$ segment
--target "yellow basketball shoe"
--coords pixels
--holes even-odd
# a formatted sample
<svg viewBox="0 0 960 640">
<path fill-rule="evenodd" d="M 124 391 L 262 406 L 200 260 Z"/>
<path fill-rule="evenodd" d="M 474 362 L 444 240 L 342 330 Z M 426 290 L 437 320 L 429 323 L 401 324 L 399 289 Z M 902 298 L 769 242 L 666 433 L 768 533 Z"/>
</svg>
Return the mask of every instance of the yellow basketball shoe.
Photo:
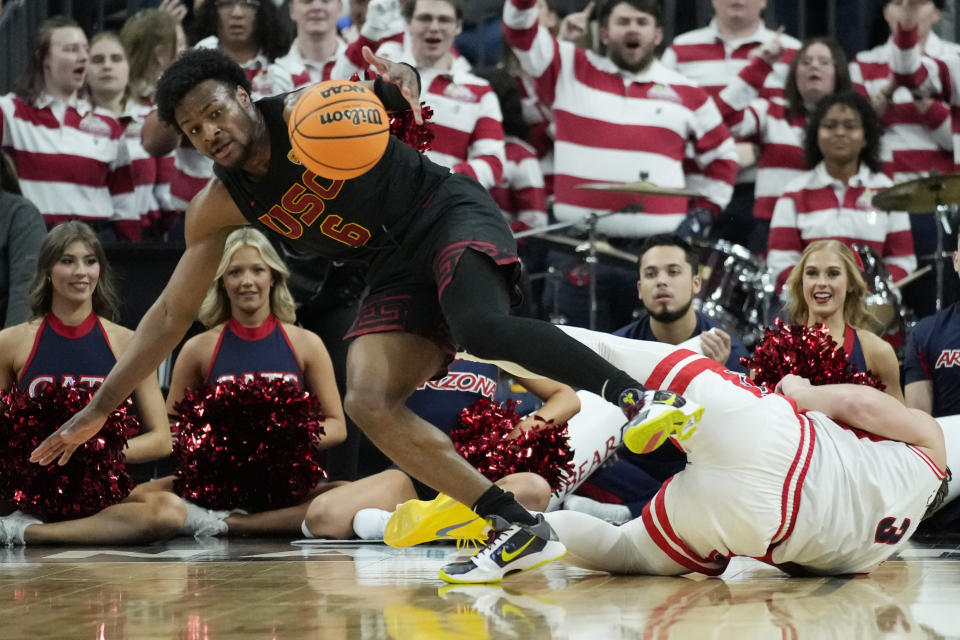
<svg viewBox="0 0 960 640">
<path fill-rule="evenodd" d="M 479 545 L 485 538 L 484 531 L 487 526 L 486 522 L 465 505 L 444 494 L 439 494 L 436 498 L 430 501 L 410 500 L 398 506 L 386 525 L 384 533 L 384 541 L 387 545 L 395 547 L 406 547 L 442 539 L 456 539 L 459 546 L 471 543 Z"/>
<path fill-rule="evenodd" d="M 631 400 L 636 394 L 635 400 L 629 406 L 631 417 L 622 428 L 623 442 L 630 451 L 641 454 L 648 453 L 658 448 L 672 435 L 676 435 L 678 440 L 685 440 L 694 434 L 705 409 L 696 403 L 688 401 L 674 392 L 662 390 L 646 390 L 639 393 L 631 389 Z M 621 397 L 621 408 L 625 404 Z"/>
</svg>

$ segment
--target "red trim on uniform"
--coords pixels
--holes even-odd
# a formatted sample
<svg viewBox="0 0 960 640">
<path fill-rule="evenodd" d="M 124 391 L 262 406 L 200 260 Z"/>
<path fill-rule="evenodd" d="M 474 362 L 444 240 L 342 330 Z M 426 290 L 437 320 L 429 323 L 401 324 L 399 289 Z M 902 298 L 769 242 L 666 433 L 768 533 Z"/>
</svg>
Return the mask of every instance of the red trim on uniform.
<svg viewBox="0 0 960 640">
<path fill-rule="evenodd" d="M 709 563 L 716 563 L 716 561 L 701 558 L 689 549 L 672 528 L 667 517 L 664 497 L 666 488 L 673 478 L 666 481 L 650 503 L 645 506 L 642 512 L 642 517 L 645 527 L 655 544 L 669 557 L 677 563 L 692 571 L 709 575 L 720 575 L 725 570 L 727 562 L 721 567 L 710 567 Z M 667 540 L 667 536 L 681 551 L 677 551 Z M 651 504 L 656 511 L 656 520 L 651 511 Z M 662 527 L 657 523 L 663 523 Z"/>
<path fill-rule="evenodd" d="M 671 370 L 681 361 L 694 352 L 679 349 L 672 352 L 657 364 L 644 384 L 647 388 L 658 389 Z"/>
<path fill-rule="evenodd" d="M 39 345 L 40 338 L 48 321 L 48 316 L 43 319 L 35 335 L 33 346 L 27 359 L 17 378 L 17 384 L 19 387 L 23 380 L 23 375 L 28 371 Z"/>
<path fill-rule="evenodd" d="M 261 325 L 254 327 L 248 327 L 243 325 L 235 318 L 231 316 L 226 323 L 226 327 L 230 329 L 236 336 L 245 341 L 255 341 L 260 340 L 268 336 L 278 324 L 274 315 L 270 314 Z"/>
<path fill-rule="evenodd" d="M 100 320 L 100 318 L 95 315 L 96 324 L 99 328 L 102 336 L 109 349 L 116 359 L 116 353 L 112 346 L 108 335 Z"/>
<path fill-rule="evenodd" d="M 58 334 L 69 339 L 75 339 L 80 338 L 86 335 L 97 325 L 98 321 L 95 312 L 91 312 L 79 325 L 68 325 L 64 323 L 52 313 L 47 314 L 46 319 L 50 327 Z"/>
<path fill-rule="evenodd" d="M 673 379 L 668 387 L 669 390 L 682 395 L 695 377 L 707 370 L 715 370 L 715 366 L 722 367 L 720 364 L 706 357 L 701 357 L 683 367 L 679 373 Z M 687 352 L 687 355 L 693 355 L 693 352 Z"/>
<path fill-rule="evenodd" d="M 806 431 L 803 427 L 802 417 L 798 416 L 798 420 L 801 420 L 800 439 L 799 445 L 785 479 L 781 494 L 781 521 L 780 525 L 771 540 L 777 540 L 787 525 L 787 507 L 792 486 L 791 482 L 799 465 L 804 446 L 804 442 L 806 438 Z"/>
<path fill-rule="evenodd" d="M 801 502 L 802 491 L 807 473 L 811 462 L 816 438 L 813 423 L 805 416 L 803 416 L 801 434 L 804 428 L 809 432 L 809 436 L 805 458 L 797 476 L 793 489 L 793 505 L 788 527 L 779 540 L 774 536 L 773 542 L 781 542 L 791 535 L 795 525 Z M 801 444 L 798 448 L 798 457 L 803 454 L 803 441 L 801 438 Z"/>
<path fill-rule="evenodd" d="M 843 349 L 848 359 L 852 355 L 853 347 L 856 338 L 855 329 L 848 324 L 845 325 Z M 855 253 L 853 255 L 859 260 L 859 256 Z M 863 269 L 862 264 L 861 266 L 861 272 Z"/>
<path fill-rule="evenodd" d="M 297 352 L 294 348 L 293 344 L 288 335 L 281 322 L 277 321 L 275 323 L 294 357 L 298 361 L 298 365 L 301 369 L 301 377 L 302 379 L 303 368 L 302 364 L 299 362 L 299 358 L 297 356 Z"/>
<path fill-rule="evenodd" d="M 221 346 L 227 327 L 225 325 L 218 338 L 216 346 L 210 359 L 205 380 L 206 384 L 211 384 L 210 377 L 209 379 L 210 374 L 214 369 L 214 365 L 217 359 Z"/>
<path fill-rule="evenodd" d="M 942 481 L 946 475 L 946 472 L 940 469 L 938 465 L 923 451 L 916 446 L 915 445 L 907 444 L 907 448 L 913 451 L 931 468 L 938 479 Z"/>
</svg>

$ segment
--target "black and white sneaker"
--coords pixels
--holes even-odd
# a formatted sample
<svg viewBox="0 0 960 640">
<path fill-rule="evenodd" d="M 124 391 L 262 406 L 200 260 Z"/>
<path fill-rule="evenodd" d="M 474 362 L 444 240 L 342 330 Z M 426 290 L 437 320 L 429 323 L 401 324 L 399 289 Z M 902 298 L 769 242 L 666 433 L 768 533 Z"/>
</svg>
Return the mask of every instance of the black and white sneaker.
<svg viewBox="0 0 960 640">
<path fill-rule="evenodd" d="M 464 561 L 452 563 L 442 568 L 439 573 L 440 578 L 449 583 L 497 583 L 509 574 L 534 569 L 561 557 L 566 553 L 566 549 L 542 515 L 538 513 L 536 525 L 511 524 L 498 515 L 489 516 L 488 521 L 490 528 L 486 545 L 471 557 Z"/>
</svg>

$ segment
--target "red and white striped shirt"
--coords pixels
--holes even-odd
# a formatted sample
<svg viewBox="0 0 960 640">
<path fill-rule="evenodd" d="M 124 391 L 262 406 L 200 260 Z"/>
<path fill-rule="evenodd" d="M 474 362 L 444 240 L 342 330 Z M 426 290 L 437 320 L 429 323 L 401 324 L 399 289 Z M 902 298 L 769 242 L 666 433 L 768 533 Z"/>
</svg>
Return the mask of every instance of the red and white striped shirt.
<svg viewBox="0 0 960 640">
<path fill-rule="evenodd" d="M 192 199 L 207 183 L 213 174 L 213 161 L 205 156 L 191 145 L 184 135 L 180 144 L 175 151 L 174 168 L 175 172 L 171 184 L 172 202 L 177 209 L 184 210 Z M 256 56 L 242 66 L 251 84 L 251 99 L 256 100 L 277 94 L 274 90 L 267 72 L 269 62 L 261 51 Z M 219 40 L 214 34 L 199 41 L 194 47 L 213 49 L 218 48 Z"/>
<path fill-rule="evenodd" d="M 131 174 L 134 193 L 134 211 L 143 228 L 159 217 L 159 205 L 154 192 L 154 187 L 157 177 L 157 161 L 145 151 L 140 141 L 143 119 L 154 109 L 128 101 L 122 114 L 118 116 L 103 108 L 95 108 L 96 114 L 115 119 L 122 132 L 122 137 L 131 161 Z"/>
<path fill-rule="evenodd" d="M 552 111 L 549 106 L 544 104 L 537 95 L 533 79 L 521 69 L 510 70 L 517 83 L 521 98 L 521 111 L 523 120 L 528 128 L 526 140 L 535 150 L 540 162 L 540 168 L 543 176 L 547 197 L 552 199 L 553 189 L 554 158 L 553 153 L 555 134 L 555 127 Z"/>
<path fill-rule="evenodd" d="M 952 144 L 953 166 L 946 171 L 951 172 L 960 167 L 960 58 L 955 54 L 943 53 L 950 50 L 953 46 L 938 39 L 931 42 L 931 38 L 935 38 L 934 33 L 929 35 L 923 52 L 919 45 L 917 28 L 907 31 L 898 28 L 891 40 L 890 70 L 894 80 L 900 87 L 894 97 L 904 89 L 912 96 L 910 89 L 946 102 L 950 105 L 950 125 Z M 936 57 L 936 46 L 933 53 L 924 54 L 931 49 L 931 45 L 942 45 L 940 56 Z M 939 134 L 943 131 L 938 126 L 936 139 L 940 147 L 944 146 Z M 914 167 L 918 173 L 925 170 L 920 167 Z"/>
<path fill-rule="evenodd" d="M 74 100 L 69 105 L 45 93 L 32 105 L 12 94 L 0 97 L 2 117 L 0 143 L 13 159 L 24 195 L 36 205 L 48 226 L 69 220 L 111 221 L 119 237 L 128 240 L 138 240 L 140 227 L 134 204 L 134 192 L 131 171 L 131 163 L 120 125 L 115 119 L 97 114 L 85 100 Z"/>
<path fill-rule="evenodd" d="M 754 49 L 774 39 L 778 33 L 767 28 L 761 23 L 752 35 L 734 40 L 724 40 L 719 32 L 714 18 L 707 27 L 690 31 L 676 36 L 661 58 L 661 62 L 666 66 L 693 80 L 713 97 L 718 95 L 724 87 L 734 80 L 740 72 L 750 61 L 750 55 Z M 798 40 L 786 34 L 779 34 L 784 49 L 783 57 L 774 65 L 773 71 L 765 79 L 759 97 L 783 97 L 789 65 L 801 46 Z"/>
<path fill-rule="evenodd" d="M 517 223 L 529 228 L 546 226 L 548 219 L 546 208 L 546 196 L 543 177 L 535 149 L 524 141 L 513 136 L 507 136 L 505 141 L 506 162 L 501 182 L 489 191 L 510 225 Z"/>
<path fill-rule="evenodd" d="M 349 79 L 356 73 L 362 78 L 366 78 L 365 72 L 369 68 L 362 56 L 362 49 L 365 45 L 378 54 L 395 61 L 405 61 L 413 59 L 412 48 L 410 38 L 406 32 L 400 32 L 377 41 L 371 40 L 360 34 L 353 40 L 348 40 L 348 44 L 343 55 L 338 57 L 331 72 L 331 79 Z M 450 73 L 469 72 L 473 69 L 468 61 L 452 47 L 451 52 L 453 59 Z M 368 77 L 376 77 L 372 74 Z"/>
<path fill-rule="evenodd" d="M 783 187 L 806 171 L 804 145 L 806 118 L 805 114 L 789 113 L 785 100 L 777 98 L 763 98 L 759 97 L 773 68 L 759 57 L 755 57 L 719 94 L 715 100 L 726 124 L 735 138 L 758 144 L 758 153 L 753 214 L 756 219 L 770 220 L 776 201 L 783 193 Z"/>
<path fill-rule="evenodd" d="M 893 185 L 892 181 L 885 174 L 873 172 L 862 163 L 859 172 L 850 179 L 849 186 L 830 176 L 822 162 L 787 186 L 784 195 L 777 201 L 771 223 L 767 264 L 779 290 L 800 258 L 805 246 L 817 240 L 836 239 L 848 245 L 855 243 L 868 245 L 882 257 L 894 281 L 898 280 L 915 270 L 917 265 L 908 214 L 904 212 L 885 212 L 872 206 L 871 201 L 874 193 Z"/>
<path fill-rule="evenodd" d="M 885 129 L 881 141 L 881 156 L 885 173 L 897 183 L 925 175 L 932 169 L 948 174 L 953 169 L 953 141 L 951 137 L 951 120 L 949 106 L 937 100 L 922 114 L 918 109 L 909 87 L 900 86 L 896 88 L 882 117 Z M 893 37 L 887 42 L 867 51 L 860 52 L 850 66 L 851 79 L 857 92 L 869 97 L 879 95 L 895 80 L 890 63 L 899 53 Z M 923 48 L 923 53 L 934 60 L 956 59 L 960 51 L 960 46 L 943 41 L 931 32 Z"/>
<path fill-rule="evenodd" d="M 267 83 L 270 87 L 274 95 L 288 92 L 303 86 L 330 79 L 335 63 L 346 54 L 347 44 L 341 39 L 337 37 L 337 49 L 331 57 L 321 62 L 307 59 L 302 56 L 298 47 L 298 41 L 294 40 L 289 52 L 284 56 L 276 59 L 267 69 Z"/>
<path fill-rule="evenodd" d="M 719 213 L 728 204 L 737 170 L 737 158 L 734 144 L 712 99 L 689 80 L 656 61 L 642 74 L 636 75 L 619 69 L 610 59 L 554 39 L 546 29 L 538 26 L 536 0 L 510 0 L 504 7 L 504 33 L 525 71 L 533 77 L 537 93 L 542 101 L 553 108 L 556 133 L 554 152 L 554 214 L 560 222 L 581 220 L 591 213 L 607 213 L 640 203 L 643 213 L 616 213 L 599 219 L 598 231 L 614 237 L 641 237 L 674 230 L 688 211 L 687 198 L 640 196 L 576 188 L 590 182 L 634 181 L 645 175 L 648 180 L 664 188 L 685 188 L 703 195 L 694 206 L 705 206 Z"/>
</svg>

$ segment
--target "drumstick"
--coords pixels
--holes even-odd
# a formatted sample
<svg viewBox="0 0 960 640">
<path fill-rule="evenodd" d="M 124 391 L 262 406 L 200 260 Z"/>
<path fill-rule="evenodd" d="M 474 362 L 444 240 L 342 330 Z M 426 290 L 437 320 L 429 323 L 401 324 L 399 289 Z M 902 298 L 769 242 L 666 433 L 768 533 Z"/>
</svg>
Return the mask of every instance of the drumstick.
<svg viewBox="0 0 960 640">
<path fill-rule="evenodd" d="M 927 265 L 922 268 L 906 276 L 899 281 L 895 282 L 893 286 L 899 289 L 901 289 L 924 275 L 932 269 L 932 265 Z"/>
</svg>

